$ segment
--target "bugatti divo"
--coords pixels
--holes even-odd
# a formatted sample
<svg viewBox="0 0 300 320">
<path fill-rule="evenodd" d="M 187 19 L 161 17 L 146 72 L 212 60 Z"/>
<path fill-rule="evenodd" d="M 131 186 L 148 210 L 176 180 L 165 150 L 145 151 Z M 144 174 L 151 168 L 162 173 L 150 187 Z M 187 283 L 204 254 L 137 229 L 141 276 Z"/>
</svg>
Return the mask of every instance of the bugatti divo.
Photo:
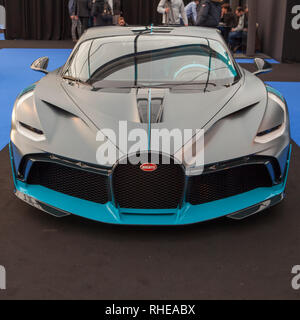
<svg viewBox="0 0 300 320">
<path fill-rule="evenodd" d="M 261 59 L 255 59 L 257 71 L 251 74 L 236 63 L 218 30 L 205 28 L 168 26 L 170 27 L 105 27 L 91 28 L 81 37 L 64 66 L 52 72 L 47 71 L 48 57 L 38 58 L 31 67 L 46 74 L 40 81 L 28 87 L 18 97 L 13 108 L 10 148 L 10 155 L 16 196 L 29 204 L 60 218 L 72 214 L 106 223 L 133 225 L 179 225 L 190 224 L 226 216 L 235 219 L 242 219 L 279 203 L 284 197 L 291 151 L 289 117 L 286 101 L 280 93 L 259 79 L 259 74 L 271 71 L 271 64 Z M 168 152 L 159 153 L 158 158 L 170 161 L 154 163 L 148 158 L 154 153 L 150 140 L 151 132 L 155 129 L 164 132 L 189 129 L 203 131 L 203 162 L 201 166 L 177 160 L 176 154 L 184 153 L 185 145 L 194 141 L 183 140 L 180 146 L 172 144 Z M 125 144 L 108 136 L 108 129 L 120 136 L 120 122 L 125 123 L 129 132 L 137 128 L 149 133 L 147 147 L 134 151 L 134 139 L 128 139 Z M 117 151 L 113 163 L 102 162 L 101 146 L 108 143 Z M 130 161 L 134 154 L 135 158 L 142 155 L 139 162 Z M 102 141 L 99 134 L 105 136 Z"/>
</svg>

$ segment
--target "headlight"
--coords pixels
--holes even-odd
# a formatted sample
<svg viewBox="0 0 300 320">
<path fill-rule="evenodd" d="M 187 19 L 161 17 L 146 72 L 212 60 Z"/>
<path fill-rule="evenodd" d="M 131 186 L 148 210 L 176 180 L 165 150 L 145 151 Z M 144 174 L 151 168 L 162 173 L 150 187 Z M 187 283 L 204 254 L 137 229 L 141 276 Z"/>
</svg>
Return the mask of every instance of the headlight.
<svg viewBox="0 0 300 320">
<path fill-rule="evenodd" d="M 268 103 L 266 111 L 259 129 L 256 137 L 254 141 L 257 143 L 267 143 L 281 136 L 284 132 L 286 128 L 287 122 L 287 109 L 285 101 L 277 95 L 274 91 L 267 88 L 268 90 Z"/>
<path fill-rule="evenodd" d="M 30 90 L 24 90 L 19 96 L 16 102 L 13 112 L 12 117 L 13 127 L 21 134 L 31 140 L 37 142 L 45 140 L 46 138 L 43 131 L 40 128 L 39 120 L 36 112 L 33 99 L 34 91 L 33 92 L 34 87 Z"/>
</svg>

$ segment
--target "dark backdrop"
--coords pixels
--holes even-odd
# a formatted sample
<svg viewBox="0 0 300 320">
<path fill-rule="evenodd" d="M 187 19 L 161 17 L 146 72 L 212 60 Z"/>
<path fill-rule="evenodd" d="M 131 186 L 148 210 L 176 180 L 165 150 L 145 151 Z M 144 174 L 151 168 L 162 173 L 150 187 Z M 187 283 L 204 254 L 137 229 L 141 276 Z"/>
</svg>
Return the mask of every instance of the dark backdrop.
<svg viewBox="0 0 300 320">
<path fill-rule="evenodd" d="M 295 61 L 300 62 L 300 29 L 295 30 L 292 26 L 292 21 L 296 14 L 292 14 L 292 8 L 295 6 L 300 4 L 300 0 L 289 0 L 287 3 L 287 10 L 285 26 L 284 38 L 283 47 L 283 60 L 286 61 Z M 297 17 L 298 24 L 300 19 L 298 18 Z"/>
<path fill-rule="evenodd" d="M 160 0 L 123 0 L 123 5 L 122 3 L 124 15 L 126 22 L 133 25 L 139 24 L 137 25 L 148 25 L 152 23 L 157 24 L 161 24 L 162 20 L 161 15 L 157 13 L 157 7 Z M 184 0 L 185 4 L 189 3 L 192 0 Z"/>
<path fill-rule="evenodd" d="M 70 20 L 68 12 L 68 0 L 0 0 L 5 6 L 7 15 L 6 24 L 6 39 L 22 39 L 45 40 L 61 40 L 70 39 Z M 128 24 L 135 25 L 147 25 L 151 23 L 157 24 L 161 24 L 162 19 L 161 15 L 157 13 L 157 6 L 160 0 L 121 0 L 124 16 Z M 184 0 L 185 4 L 191 0 Z"/>
<path fill-rule="evenodd" d="M 287 0 L 256 0 L 257 6 L 257 21 L 259 25 L 258 30 L 260 41 L 261 39 L 262 52 L 280 61 L 282 60 L 282 56 L 284 37 L 284 33 L 285 25 Z"/>
<path fill-rule="evenodd" d="M 10 40 L 13 39 L 24 39 L 47 40 L 62 40 L 70 38 L 70 20 L 68 12 L 68 0 L 1 0 L 6 8 L 6 39 Z"/>
<path fill-rule="evenodd" d="M 262 45 L 262 50 L 263 52 L 280 61 L 295 61 L 300 62 L 300 29 L 296 30 L 292 29 L 292 19 L 296 16 L 292 14 L 292 8 L 296 5 L 300 5 L 299 0 L 263 0 L 265 1 L 257 0 L 257 21 L 259 24 L 258 30 Z"/>
<path fill-rule="evenodd" d="M 125 20 L 128 24 L 137 25 L 147 25 L 151 23 L 157 24 L 161 22 L 158 15 L 156 10 L 159 0 L 123 0 L 122 7 L 123 12 Z"/>
</svg>

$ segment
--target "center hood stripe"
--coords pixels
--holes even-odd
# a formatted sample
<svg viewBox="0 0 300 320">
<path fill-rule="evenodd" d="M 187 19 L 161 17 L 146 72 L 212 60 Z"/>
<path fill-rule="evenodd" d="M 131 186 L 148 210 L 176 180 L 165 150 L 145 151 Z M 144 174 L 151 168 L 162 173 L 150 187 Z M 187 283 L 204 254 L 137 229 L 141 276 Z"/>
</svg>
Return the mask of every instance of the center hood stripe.
<svg viewBox="0 0 300 320">
<path fill-rule="evenodd" d="M 148 94 L 148 151 L 150 151 L 151 147 L 151 89 L 150 87 Z"/>
</svg>

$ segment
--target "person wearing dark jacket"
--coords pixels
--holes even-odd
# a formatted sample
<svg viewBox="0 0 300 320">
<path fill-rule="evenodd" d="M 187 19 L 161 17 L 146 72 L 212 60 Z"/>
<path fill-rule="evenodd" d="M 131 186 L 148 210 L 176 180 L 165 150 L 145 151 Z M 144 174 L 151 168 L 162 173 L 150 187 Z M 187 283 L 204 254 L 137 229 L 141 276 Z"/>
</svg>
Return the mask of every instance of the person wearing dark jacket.
<svg viewBox="0 0 300 320">
<path fill-rule="evenodd" d="M 101 26 L 112 25 L 113 21 L 112 10 L 107 0 L 92 0 L 91 14 L 94 18 L 94 26 Z"/>
<path fill-rule="evenodd" d="M 247 24 L 248 24 L 246 15 L 245 14 L 244 9 L 241 7 L 237 7 L 235 12 L 236 16 L 236 25 L 231 31 L 229 34 L 229 45 L 230 49 L 234 52 L 240 47 L 241 43 L 246 36 L 247 38 Z"/>
<path fill-rule="evenodd" d="M 198 26 L 215 28 L 219 25 L 221 17 L 221 2 L 224 0 L 202 0 L 199 6 L 198 12 L 198 16 L 196 25 Z"/>
<path fill-rule="evenodd" d="M 112 10 L 113 12 L 113 24 L 116 25 L 118 24 L 121 13 L 121 0 L 112 0 L 113 6 Z"/>
<path fill-rule="evenodd" d="M 235 24 L 235 17 L 229 4 L 223 4 L 222 6 L 221 21 L 224 25 L 228 27 L 233 28 Z"/>
<path fill-rule="evenodd" d="M 90 0 L 75 0 L 75 7 L 76 19 L 79 19 L 80 23 L 80 27 L 79 36 L 81 36 L 88 27 L 90 15 L 90 9 L 89 4 Z"/>
<path fill-rule="evenodd" d="M 228 39 L 229 33 L 234 26 L 235 24 L 235 17 L 229 4 L 223 4 L 222 7 L 221 19 L 219 27 L 218 27 L 222 34 L 226 42 L 228 43 Z"/>
</svg>

